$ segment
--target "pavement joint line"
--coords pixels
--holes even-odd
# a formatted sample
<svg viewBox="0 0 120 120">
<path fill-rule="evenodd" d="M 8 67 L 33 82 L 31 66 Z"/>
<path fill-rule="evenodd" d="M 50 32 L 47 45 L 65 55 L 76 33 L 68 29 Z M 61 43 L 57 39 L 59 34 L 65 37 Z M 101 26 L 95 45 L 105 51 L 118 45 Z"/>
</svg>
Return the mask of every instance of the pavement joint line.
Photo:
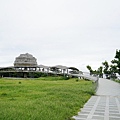
<svg viewBox="0 0 120 120">
<path fill-rule="evenodd" d="M 120 113 L 120 104 L 118 98 L 117 100 L 117 96 L 115 99 L 116 101 L 119 113 Z"/>
<path fill-rule="evenodd" d="M 106 100 L 106 104 L 105 113 L 104 120 L 109 120 L 109 97 L 107 96 Z"/>
<path fill-rule="evenodd" d="M 88 117 L 88 119 L 92 119 L 94 113 L 99 102 L 100 98 L 99 96 L 95 103 L 92 109 L 88 115 L 87 119 Z"/>
</svg>

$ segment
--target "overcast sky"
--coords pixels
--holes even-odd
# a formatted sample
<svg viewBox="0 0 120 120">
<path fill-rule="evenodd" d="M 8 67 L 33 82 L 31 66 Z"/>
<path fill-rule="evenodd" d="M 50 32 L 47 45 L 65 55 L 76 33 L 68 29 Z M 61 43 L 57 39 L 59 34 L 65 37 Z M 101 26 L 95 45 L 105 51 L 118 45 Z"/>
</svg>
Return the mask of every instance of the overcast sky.
<svg viewBox="0 0 120 120">
<path fill-rule="evenodd" d="M 105 60 L 110 61 L 114 58 L 116 49 L 120 49 L 120 0 L 0 0 L 0 66 L 12 66 L 16 57 L 24 53 L 29 53 L 36 57 L 38 64 L 49 65 L 49 66 L 56 65 L 74 66 L 83 71 L 87 71 L 86 66 L 88 65 L 92 66 L 93 69 L 97 69 Z"/>
</svg>

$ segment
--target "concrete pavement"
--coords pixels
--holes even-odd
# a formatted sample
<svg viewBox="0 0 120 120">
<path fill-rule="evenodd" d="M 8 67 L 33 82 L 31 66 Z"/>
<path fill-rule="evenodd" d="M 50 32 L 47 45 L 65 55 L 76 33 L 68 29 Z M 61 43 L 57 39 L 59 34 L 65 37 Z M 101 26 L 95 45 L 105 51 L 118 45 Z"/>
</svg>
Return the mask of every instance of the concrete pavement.
<svg viewBox="0 0 120 120">
<path fill-rule="evenodd" d="M 120 84 L 111 80 L 105 79 L 101 79 L 103 78 L 99 79 L 99 84 L 98 89 L 96 93 L 96 95 L 100 95 L 111 96 L 120 96 Z"/>
<path fill-rule="evenodd" d="M 96 93 L 96 96 L 92 96 L 84 106 L 78 114 L 79 115 L 72 117 L 76 120 L 120 120 L 120 84 L 110 80 L 104 79 L 99 79 L 99 84 L 98 89 Z"/>
</svg>

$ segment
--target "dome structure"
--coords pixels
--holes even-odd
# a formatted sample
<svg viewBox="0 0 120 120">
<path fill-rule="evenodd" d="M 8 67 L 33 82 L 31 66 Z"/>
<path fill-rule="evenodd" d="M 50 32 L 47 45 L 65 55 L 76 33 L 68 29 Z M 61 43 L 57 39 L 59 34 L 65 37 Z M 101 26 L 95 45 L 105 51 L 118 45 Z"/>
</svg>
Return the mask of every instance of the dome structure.
<svg viewBox="0 0 120 120">
<path fill-rule="evenodd" d="M 30 54 L 28 53 L 24 54 L 20 54 L 20 56 L 16 57 L 15 61 L 14 62 L 14 67 L 25 67 L 23 68 L 30 67 L 37 67 L 37 59 Z"/>
</svg>

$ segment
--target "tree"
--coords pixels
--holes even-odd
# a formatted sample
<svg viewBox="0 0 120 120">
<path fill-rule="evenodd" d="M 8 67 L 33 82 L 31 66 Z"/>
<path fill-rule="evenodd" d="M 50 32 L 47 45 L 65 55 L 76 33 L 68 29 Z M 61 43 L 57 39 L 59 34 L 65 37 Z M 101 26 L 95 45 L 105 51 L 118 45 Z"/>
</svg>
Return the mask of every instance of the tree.
<svg viewBox="0 0 120 120">
<path fill-rule="evenodd" d="M 120 76 L 120 50 L 116 50 L 116 54 L 114 58 L 111 62 L 112 63 L 110 66 L 106 60 L 103 62 L 102 63 L 103 67 L 101 66 L 96 70 L 92 70 L 91 66 L 88 65 L 87 68 L 90 72 L 91 75 L 96 75 L 96 74 L 100 76 L 98 77 L 103 77 L 103 72 L 106 76 L 106 78 L 117 78 L 116 75 L 117 72 Z"/>
<path fill-rule="evenodd" d="M 115 71 L 116 69 L 116 74 L 117 72 L 120 76 L 120 50 L 116 50 L 116 54 L 114 58 L 114 60 L 110 61 L 113 63 L 114 67 Z"/>
<path fill-rule="evenodd" d="M 91 66 L 87 65 L 89 66 L 86 66 L 89 71 L 90 71 L 90 75 L 95 75 L 93 76 L 99 75 L 99 77 L 102 77 L 103 75 L 102 71 L 102 67 L 101 67 L 96 70 L 92 70 Z"/>
<path fill-rule="evenodd" d="M 110 65 L 110 69 L 109 69 L 111 76 L 111 78 L 116 78 L 117 69 L 116 65 Z"/>
<path fill-rule="evenodd" d="M 86 66 L 89 71 L 90 71 L 90 75 L 94 74 L 93 73 L 93 71 L 91 67 L 91 66 L 88 65 Z"/>
<path fill-rule="evenodd" d="M 106 78 L 109 78 L 110 74 L 109 67 L 109 65 L 107 61 L 103 62 L 102 64 L 104 67 L 103 71 L 106 76 Z"/>
<path fill-rule="evenodd" d="M 103 76 L 103 67 L 101 66 L 97 69 L 97 74 L 100 75 L 98 76 L 102 78 Z"/>
</svg>

